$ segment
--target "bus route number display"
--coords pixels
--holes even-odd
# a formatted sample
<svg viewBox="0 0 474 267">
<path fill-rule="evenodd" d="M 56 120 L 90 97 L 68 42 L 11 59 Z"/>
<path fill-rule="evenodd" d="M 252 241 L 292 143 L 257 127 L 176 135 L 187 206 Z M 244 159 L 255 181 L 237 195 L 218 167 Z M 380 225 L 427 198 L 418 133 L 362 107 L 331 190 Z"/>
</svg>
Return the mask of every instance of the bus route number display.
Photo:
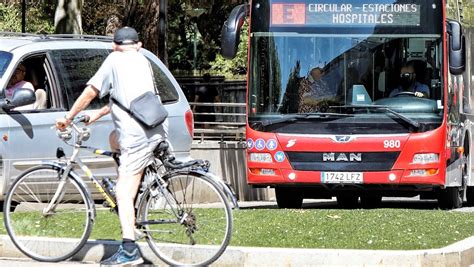
<svg viewBox="0 0 474 267">
<path fill-rule="evenodd" d="M 383 1 L 376 3 L 368 3 L 360 1 L 356 1 L 345 3 L 333 3 L 315 2 L 308 1 L 305 3 L 293 3 L 271 2 L 271 22 L 272 26 L 324 26 L 322 27 L 336 26 L 420 26 L 420 5 L 412 3 L 383 3 Z"/>
</svg>

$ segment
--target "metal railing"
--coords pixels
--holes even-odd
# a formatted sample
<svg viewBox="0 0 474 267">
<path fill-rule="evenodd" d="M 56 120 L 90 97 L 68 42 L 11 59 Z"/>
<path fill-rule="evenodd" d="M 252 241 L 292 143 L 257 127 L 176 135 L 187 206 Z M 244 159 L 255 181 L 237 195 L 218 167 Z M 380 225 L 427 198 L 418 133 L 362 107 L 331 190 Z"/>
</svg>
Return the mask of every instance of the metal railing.
<svg viewBox="0 0 474 267">
<path fill-rule="evenodd" d="M 236 141 L 243 142 L 245 139 L 246 115 L 245 111 L 246 103 L 202 103 L 190 102 L 191 107 L 214 107 L 214 110 L 219 112 L 194 112 L 194 140 L 198 140 L 199 142 L 203 142 L 206 140 L 219 140 L 220 142 L 231 141 Z M 204 120 L 201 118 L 206 118 L 206 114 L 216 119 L 214 120 Z"/>
</svg>

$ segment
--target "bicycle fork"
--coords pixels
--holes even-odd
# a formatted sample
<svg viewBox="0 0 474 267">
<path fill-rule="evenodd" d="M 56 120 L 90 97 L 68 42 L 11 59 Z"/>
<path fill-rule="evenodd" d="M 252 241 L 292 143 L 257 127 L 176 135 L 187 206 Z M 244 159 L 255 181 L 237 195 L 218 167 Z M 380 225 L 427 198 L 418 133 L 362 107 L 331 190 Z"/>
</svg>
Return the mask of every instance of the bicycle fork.
<svg viewBox="0 0 474 267">
<path fill-rule="evenodd" d="M 66 186 L 69 173 L 72 169 L 72 165 L 68 164 L 65 169 L 62 169 L 63 172 L 60 178 L 59 177 L 59 182 L 58 187 L 53 197 L 47 207 L 43 208 L 43 215 L 47 216 L 50 215 L 54 214 L 55 209 L 59 203 L 63 198 L 66 192 L 65 193 L 64 187 Z"/>
</svg>

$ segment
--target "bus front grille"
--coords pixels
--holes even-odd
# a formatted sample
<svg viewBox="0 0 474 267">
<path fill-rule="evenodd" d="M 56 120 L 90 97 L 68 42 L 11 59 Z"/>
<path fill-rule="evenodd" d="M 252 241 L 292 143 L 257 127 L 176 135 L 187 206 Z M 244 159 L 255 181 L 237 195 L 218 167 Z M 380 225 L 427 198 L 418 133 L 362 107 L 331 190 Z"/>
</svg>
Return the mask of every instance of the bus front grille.
<svg viewBox="0 0 474 267">
<path fill-rule="evenodd" d="M 305 171 L 339 171 L 343 172 L 346 171 L 350 172 L 373 171 L 390 171 L 392 168 L 400 152 L 286 152 L 287 157 L 294 170 Z"/>
</svg>

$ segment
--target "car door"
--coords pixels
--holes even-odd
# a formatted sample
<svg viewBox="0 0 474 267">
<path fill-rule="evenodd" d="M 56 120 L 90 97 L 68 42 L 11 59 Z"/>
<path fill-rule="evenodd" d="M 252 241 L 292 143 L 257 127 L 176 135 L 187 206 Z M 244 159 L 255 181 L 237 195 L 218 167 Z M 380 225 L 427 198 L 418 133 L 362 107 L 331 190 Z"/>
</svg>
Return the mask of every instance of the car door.
<svg viewBox="0 0 474 267">
<path fill-rule="evenodd" d="M 96 72 L 111 51 L 103 48 L 80 48 L 76 49 L 60 49 L 52 50 L 48 53 L 52 63 L 52 70 L 57 88 L 58 96 L 61 100 L 63 107 L 63 111 L 56 114 L 57 118 L 62 117 L 66 114 L 83 91 L 88 81 Z M 91 130 L 91 137 L 84 143 L 85 145 L 107 150 L 109 149 L 108 137 L 113 128 L 113 124 L 110 115 L 106 115 L 92 125 L 88 126 Z M 116 177 L 116 167 L 114 162 L 110 157 L 99 156 L 87 151 L 81 151 L 81 158 L 97 177 L 110 176 Z M 94 99 L 85 110 L 79 114 L 89 114 L 96 111 L 108 103 L 108 97 Z M 70 153 L 71 148 L 67 148 L 66 154 Z M 91 182 L 86 180 L 87 183 Z"/>
<path fill-rule="evenodd" d="M 35 86 L 35 90 L 40 88 L 48 91 L 50 102 L 49 107 L 40 109 L 0 111 L 0 134 L 2 139 L 1 152 L 3 159 L 3 169 L 4 179 L 0 186 L 0 190 L 4 193 L 8 189 L 10 184 L 20 173 L 28 168 L 39 164 L 41 160 L 54 159 L 56 153 L 56 149 L 62 143 L 56 136 L 55 131 L 51 128 L 58 113 L 62 113 L 63 109 L 54 103 L 51 92 L 52 88 L 46 69 L 49 64 L 46 58 L 46 52 L 38 52 L 11 63 L 15 66 L 13 70 L 21 63 L 26 66 L 27 72 L 40 74 L 41 78 L 38 84 L 31 80 L 31 75 L 24 78 Z M 4 98 L 3 92 L 1 98 Z"/>
</svg>

